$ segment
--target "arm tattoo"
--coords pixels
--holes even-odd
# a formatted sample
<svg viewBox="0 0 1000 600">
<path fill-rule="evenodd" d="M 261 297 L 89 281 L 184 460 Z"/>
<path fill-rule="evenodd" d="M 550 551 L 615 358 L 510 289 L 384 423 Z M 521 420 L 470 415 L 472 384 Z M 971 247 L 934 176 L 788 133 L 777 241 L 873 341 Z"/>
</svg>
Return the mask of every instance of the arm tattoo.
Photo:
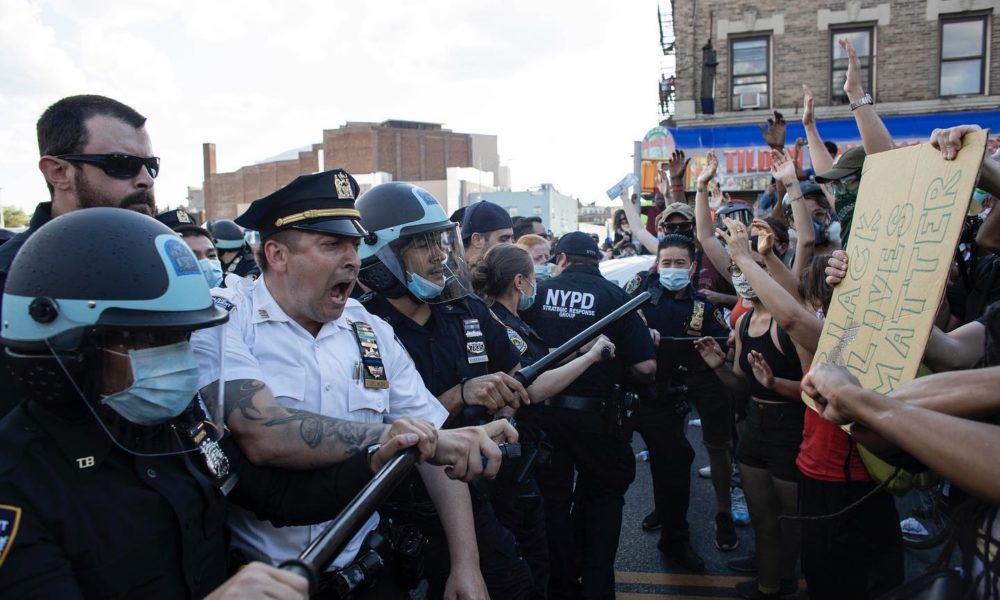
<svg viewBox="0 0 1000 600">
<path fill-rule="evenodd" d="M 269 427 L 283 425 L 290 423 L 299 422 L 299 429 L 302 440 L 311 448 L 317 448 L 325 438 L 329 437 L 342 444 L 347 455 L 352 456 L 368 445 L 377 441 L 380 436 L 380 431 L 368 425 L 324 416 L 302 410 L 286 408 L 287 416 L 266 421 L 264 425 Z"/>
<path fill-rule="evenodd" d="M 260 391 L 265 388 L 265 384 L 259 380 L 247 379 L 240 379 L 226 382 L 224 393 L 224 412 L 227 422 L 234 410 L 239 410 L 242 417 L 249 421 L 258 421 L 265 417 L 253 402 L 253 397 Z M 218 380 L 201 389 L 202 398 L 210 405 L 218 401 Z"/>
</svg>

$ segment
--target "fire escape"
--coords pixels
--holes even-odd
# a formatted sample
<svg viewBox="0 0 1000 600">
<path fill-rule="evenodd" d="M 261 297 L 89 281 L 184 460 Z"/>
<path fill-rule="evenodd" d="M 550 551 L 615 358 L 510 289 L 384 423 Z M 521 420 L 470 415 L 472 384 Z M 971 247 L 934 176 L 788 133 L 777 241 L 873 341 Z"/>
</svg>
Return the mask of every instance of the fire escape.
<svg viewBox="0 0 1000 600">
<path fill-rule="evenodd" d="M 659 102 L 659 111 L 662 121 L 669 119 L 674 113 L 674 109 L 676 97 L 676 42 L 673 23 L 673 0 L 659 0 L 657 8 L 659 25 L 660 42 L 662 53 L 660 60 L 660 77 L 658 82 Z"/>
</svg>

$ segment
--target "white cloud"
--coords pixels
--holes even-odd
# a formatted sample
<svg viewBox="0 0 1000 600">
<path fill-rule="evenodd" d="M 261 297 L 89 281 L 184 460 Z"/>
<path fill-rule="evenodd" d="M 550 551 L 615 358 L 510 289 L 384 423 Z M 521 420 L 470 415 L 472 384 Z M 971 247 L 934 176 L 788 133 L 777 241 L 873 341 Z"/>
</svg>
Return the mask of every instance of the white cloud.
<svg viewBox="0 0 1000 600">
<path fill-rule="evenodd" d="M 211 2 L 136 0 L 99 2 L 0 0 L 0 141 L 6 151 L 0 159 L 0 201 L 29 209 L 47 195 L 37 168 L 34 122 L 47 105 L 65 94 L 102 93 L 127 102 L 150 118 L 148 127 L 164 167 L 156 186 L 159 203 L 175 205 L 184 199 L 187 185 L 202 184 L 201 143 L 217 143 L 220 170 L 230 170 L 294 147 L 321 141 L 322 130 L 353 120 L 411 119 L 441 122 L 453 130 L 498 135 L 501 158 L 512 166 L 515 186 L 526 187 L 549 181 L 562 191 L 593 201 L 631 168 L 632 142 L 658 121 L 653 82 L 658 78 L 659 52 L 655 2 L 510 1 L 499 3 L 461 1 L 343 1 L 215 0 Z"/>
</svg>

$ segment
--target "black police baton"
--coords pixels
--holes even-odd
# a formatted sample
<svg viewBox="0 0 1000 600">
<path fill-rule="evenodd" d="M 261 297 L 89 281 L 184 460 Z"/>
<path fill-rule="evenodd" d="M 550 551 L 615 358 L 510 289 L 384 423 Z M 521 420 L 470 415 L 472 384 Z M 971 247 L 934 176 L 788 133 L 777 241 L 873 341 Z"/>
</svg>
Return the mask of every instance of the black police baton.
<svg viewBox="0 0 1000 600">
<path fill-rule="evenodd" d="M 519 370 L 513 377 L 527 387 L 540 375 L 576 352 L 578 348 L 594 339 L 605 331 L 616 322 L 636 310 L 652 296 L 649 292 L 642 292 L 586 329 L 582 331 L 537 361 Z M 604 354 L 608 354 L 607 348 Z"/>
<path fill-rule="evenodd" d="M 415 446 L 404 450 L 388 461 L 314 541 L 295 559 L 288 560 L 280 564 L 279 568 L 296 573 L 306 578 L 309 582 L 311 593 L 315 592 L 320 576 L 340 553 L 354 536 L 406 477 L 419 458 L 419 451 Z"/>
</svg>

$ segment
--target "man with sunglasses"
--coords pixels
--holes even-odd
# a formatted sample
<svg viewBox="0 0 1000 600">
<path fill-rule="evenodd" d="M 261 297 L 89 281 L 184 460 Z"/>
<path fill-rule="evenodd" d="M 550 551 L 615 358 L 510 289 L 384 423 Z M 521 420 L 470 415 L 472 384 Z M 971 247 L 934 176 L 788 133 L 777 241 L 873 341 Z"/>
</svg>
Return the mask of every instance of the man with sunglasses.
<svg viewBox="0 0 1000 600">
<path fill-rule="evenodd" d="M 151 141 L 144 127 L 146 118 L 130 107 L 110 98 L 94 95 L 78 95 L 61 99 L 46 110 L 37 122 L 37 133 L 40 155 L 39 168 L 45 178 L 50 194 L 50 201 L 38 204 L 26 231 L 15 236 L 0 247 L 0 294 L 6 285 L 7 274 L 15 256 L 26 240 L 43 225 L 58 216 L 81 208 L 104 207 L 129 208 L 151 216 L 156 213 L 152 186 L 159 169 L 159 158 L 152 156 Z M 10 389 L 14 384 L 3 365 L 5 355 L 0 351 L 0 389 Z M 7 394 L 0 401 L 0 416 L 9 411 L 12 394 Z"/>
</svg>

